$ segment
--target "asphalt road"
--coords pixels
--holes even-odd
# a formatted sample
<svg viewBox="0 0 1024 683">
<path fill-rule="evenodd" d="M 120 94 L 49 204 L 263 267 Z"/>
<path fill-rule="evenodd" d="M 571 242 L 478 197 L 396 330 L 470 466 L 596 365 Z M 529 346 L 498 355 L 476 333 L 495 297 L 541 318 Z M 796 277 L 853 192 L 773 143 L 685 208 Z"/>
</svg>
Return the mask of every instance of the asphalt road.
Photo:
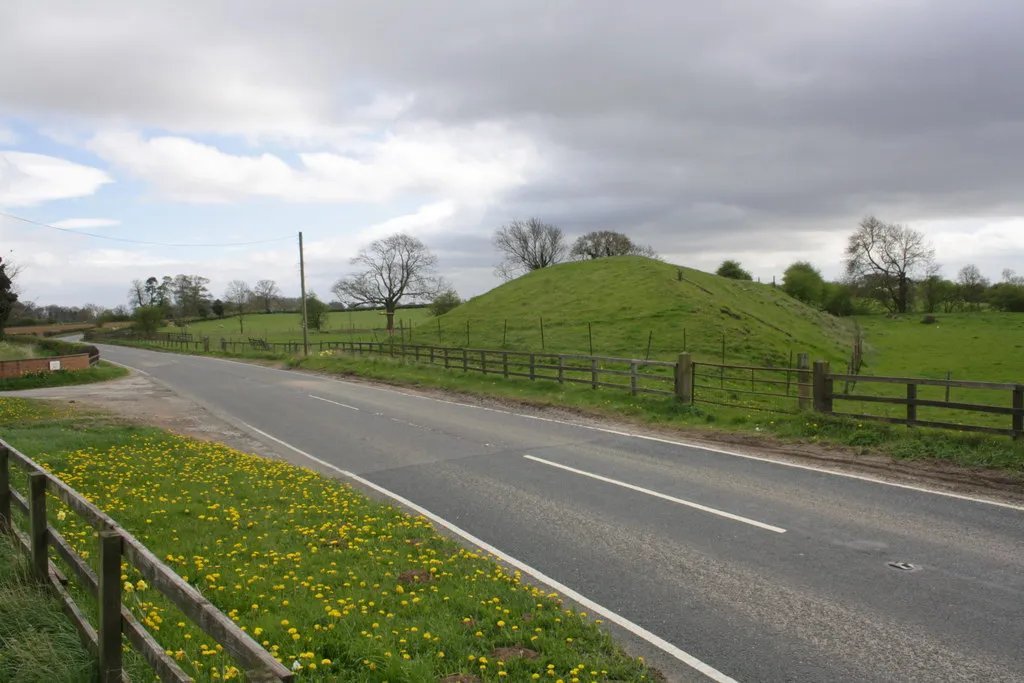
<svg viewBox="0 0 1024 683">
<path fill-rule="evenodd" d="M 1024 509 L 995 505 L 675 444 L 410 395 L 387 389 L 213 359 L 104 346 L 103 357 L 137 368 L 223 415 L 265 433 L 263 439 L 279 450 L 300 450 L 415 503 L 619 615 L 627 629 L 614 628 L 674 680 L 801 681 L 1024 681 Z M 672 648 L 650 646 L 660 638 L 714 670 L 702 675 Z M 893 569 L 888 562 L 909 562 L 913 569 Z M 653 635 L 642 640 L 628 621 Z"/>
</svg>

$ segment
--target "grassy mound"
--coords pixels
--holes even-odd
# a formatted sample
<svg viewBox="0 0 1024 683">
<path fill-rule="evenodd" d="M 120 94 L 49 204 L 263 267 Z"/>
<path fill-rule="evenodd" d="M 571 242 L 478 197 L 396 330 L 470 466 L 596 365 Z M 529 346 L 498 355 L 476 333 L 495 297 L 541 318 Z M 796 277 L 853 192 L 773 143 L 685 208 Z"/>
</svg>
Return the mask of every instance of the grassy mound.
<svg viewBox="0 0 1024 683">
<path fill-rule="evenodd" d="M 721 361 L 724 338 L 727 363 L 787 364 L 791 353 L 807 352 L 814 358 L 841 361 L 848 357 L 853 334 L 847 323 L 802 304 L 771 285 L 737 281 L 640 257 L 618 257 L 582 262 L 568 263 L 536 271 L 481 295 L 436 320 L 422 322 L 415 330 L 415 342 L 463 346 L 468 345 L 478 348 L 513 348 L 578 353 L 589 353 L 592 344 L 594 354 L 645 358 L 650 340 L 650 357 L 671 360 L 684 349 L 694 353 L 698 360 Z M 543 318 L 543 341 L 539 319 Z"/>
</svg>

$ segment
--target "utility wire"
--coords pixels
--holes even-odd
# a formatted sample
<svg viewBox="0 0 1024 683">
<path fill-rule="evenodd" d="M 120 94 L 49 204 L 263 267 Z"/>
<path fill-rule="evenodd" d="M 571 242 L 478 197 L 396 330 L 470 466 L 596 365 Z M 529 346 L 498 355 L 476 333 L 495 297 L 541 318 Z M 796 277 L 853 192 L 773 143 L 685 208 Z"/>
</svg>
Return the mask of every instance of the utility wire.
<svg viewBox="0 0 1024 683">
<path fill-rule="evenodd" d="M 244 246 L 277 242 L 294 239 L 294 234 L 283 237 L 252 241 L 227 243 L 170 243 L 114 237 L 70 228 L 64 228 L 32 220 L 0 211 L 0 216 L 9 218 L 35 226 L 78 235 L 125 243 L 169 247 L 221 247 Z"/>
</svg>

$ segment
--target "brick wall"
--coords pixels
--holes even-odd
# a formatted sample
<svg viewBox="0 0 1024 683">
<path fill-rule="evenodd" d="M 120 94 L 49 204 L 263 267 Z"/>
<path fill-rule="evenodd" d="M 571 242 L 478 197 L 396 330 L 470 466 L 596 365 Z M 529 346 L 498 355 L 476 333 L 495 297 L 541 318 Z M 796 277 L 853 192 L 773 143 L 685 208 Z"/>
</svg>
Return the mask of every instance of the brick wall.
<svg viewBox="0 0 1024 683">
<path fill-rule="evenodd" d="M 61 370 L 81 370 L 89 368 L 89 354 L 77 354 L 75 355 L 27 359 L 0 361 L 0 378 L 17 377 L 29 372 L 50 371 L 52 362 L 59 362 Z"/>
</svg>

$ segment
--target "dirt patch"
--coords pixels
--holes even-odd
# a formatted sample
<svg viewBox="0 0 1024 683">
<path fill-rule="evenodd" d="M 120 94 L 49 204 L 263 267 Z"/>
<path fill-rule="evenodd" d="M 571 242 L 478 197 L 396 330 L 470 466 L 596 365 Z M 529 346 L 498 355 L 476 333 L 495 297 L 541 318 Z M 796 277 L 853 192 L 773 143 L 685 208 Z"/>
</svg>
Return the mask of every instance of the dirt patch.
<svg viewBox="0 0 1024 683">
<path fill-rule="evenodd" d="M 433 577 L 428 571 L 420 569 L 415 569 L 402 572 L 398 577 L 398 582 L 405 585 L 422 584 L 430 582 Z"/>
</svg>

